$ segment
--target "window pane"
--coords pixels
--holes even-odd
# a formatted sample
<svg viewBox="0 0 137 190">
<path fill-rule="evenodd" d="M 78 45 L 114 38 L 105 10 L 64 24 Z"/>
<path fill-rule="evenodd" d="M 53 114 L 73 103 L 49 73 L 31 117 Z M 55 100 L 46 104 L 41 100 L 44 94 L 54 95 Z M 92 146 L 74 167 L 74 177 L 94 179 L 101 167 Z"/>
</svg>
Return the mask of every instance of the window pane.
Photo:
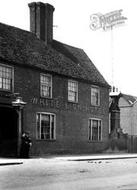
<svg viewBox="0 0 137 190">
<path fill-rule="evenodd" d="M 52 114 L 51 119 L 51 139 L 54 139 L 54 116 Z"/>
<path fill-rule="evenodd" d="M 0 76 L 0 88 L 2 88 L 2 78 Z"/>
<path fill-rule="evenodd" d="M 50 116 L 48 115 L 42 115 L 41 118 L 41 138 L 44 139 L 49 139 L 50 135 L 49 137 L 50 131 Z"/>
<path fill-rule="evenodd" d="M 91 120 L 89 120 L 89 140 L 91 140 Z"/>
<path fill-rule="evenodd" d="M 70 101 L 77 102 L 78 94 L 78 83 L 75 81 L 68 81 L 68 100 Z"/>
<path fill-rule="evenodd" d="M 97 120 L 93 120 L 92 123 L 92 140 L 98 140 L 98 121 Z"/>
<path fill-rule="evenodd" d="M 94 89 L 92 86 L 91 91 L 91 104 L 94 105 L 99 105 L 99 97 L 100 99 L 99 94 L 99 89 L 94 87 Z"/>
<path fill-rule="evenodd" d="M 50 90 L 48 86 L 46 86 L 42 85 L 41 88 L 41 95 L 46 97 L 50 97 Z"/>
<path fill-rule="evenodd" d="M 71 101 L 75 101 L 76 100 L 75 93 L 71 91 L 69 91 L 68 95 L 68 99 Z"/>
<path fill-rule="evenodd" d="M 94 127 L 92 127 L 92 140 L 98 140 L 98 129 Z"/>
<path fill-rule="evenodd" d="M 43 139 L 47 140 L 54 139 L 55 122 L 55 116 L 51 114 L 45 114 L 47 113 L 43 114 L 43 113 L 41 114 L 37 114 L 37 135 L 38 133 L 37 138 L 39 139 Z"/>
<path fill-rule="evenodd" d="M 52 85 L 51 87 L 52 83 L 51 80 L 52 80 L 51 76 L 47 75 L 42 75 L 40 76 L 41 88 L 41 96 L 45 97 L 49 97 L 50 99 L 51 95 Z"/>
<path fill-rule="evenodd" d="M 96 141 L 101 140 L 101 120 L 95 119 L 90 119 L 89 122 L 89 140 L 91 140 Z"/>
<path fill-rule="evenodd" d="M 4 90 L 12 90 L 12 68 L 6 66 L 2 66 L 1 64 L 0 69 L 0 88 Z"/>
<path fill-rule="evenodd" d="M 37 138 L 40 139 L 40 114 L 37 114 Z"/>
<path fill-rule="evenodd" d="M 101 140 L 101 121 L 99 121 L 99 127 L 98 125 L 99 131 L 99 140 Z"/>
</svg>

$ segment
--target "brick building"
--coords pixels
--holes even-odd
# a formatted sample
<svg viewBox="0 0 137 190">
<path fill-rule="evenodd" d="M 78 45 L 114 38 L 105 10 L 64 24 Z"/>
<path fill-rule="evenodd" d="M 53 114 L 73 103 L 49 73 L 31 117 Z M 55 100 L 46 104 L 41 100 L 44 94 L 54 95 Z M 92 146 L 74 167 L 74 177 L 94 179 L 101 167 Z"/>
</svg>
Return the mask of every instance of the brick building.
<svg viewBox="0 0 137 190">
<path fill-rule="evenodd" d="M 77 48 L 64 44 L 53 39 L 53 30 L 52 32 L 54 7 L 50 5 L 38 2 L 29 4 L 30 12 L 30 32 L 0 23 L 0 115 L 1 119 L 0 136 L 0 155 L 9 155 L 18 154 L 20 147 L 20 138 L 23 131 L 29 131 L 33 144 L 31 151 L 31 155 L 41 155 L 49 153 L 87 153 L 100 152 L 104 150 L 108 139 L 109 127 L 109 85 L 82 49 Z"/>
</svg>

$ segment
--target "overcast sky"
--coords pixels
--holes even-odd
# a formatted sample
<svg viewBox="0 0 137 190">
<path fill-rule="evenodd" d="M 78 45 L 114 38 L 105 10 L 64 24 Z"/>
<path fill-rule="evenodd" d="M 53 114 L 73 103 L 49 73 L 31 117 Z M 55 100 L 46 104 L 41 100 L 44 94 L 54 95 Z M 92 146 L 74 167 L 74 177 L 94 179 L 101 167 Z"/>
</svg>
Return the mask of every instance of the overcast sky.
<svg viewBox="0 0 137 190">
<path fill-rule="evenodd" d="M 51 4 L 55 7 L 54 16 L 54 25 L 57 27 L 54 27 L 54 39 L 55 39 L 64 43 L 84 49 L 84 50 L 95 65 L 110 85 L 112 82 L 112 69 L 113 71 L 113 81 L 115 85 L 119 88 L 121 92 L 137 96 L 137 32 L 137 0 L 71 0 L 42 0 L 42 2 Z M 28 3 L 33 2 L 29 0 L 0 0 L 0 22 L 21 28 L 29 31 L 29 12 Z M 123 10 L 122 15 L 128 18 L 125 24 L 116 28 L 112 31 L 107 31 L 99 30 L 95 31 L 91 30 L 89 26 L 91 22 L 89 17 L 93 14 L 98 13 L 104 14 L 121 9 Z"/>
</svg>

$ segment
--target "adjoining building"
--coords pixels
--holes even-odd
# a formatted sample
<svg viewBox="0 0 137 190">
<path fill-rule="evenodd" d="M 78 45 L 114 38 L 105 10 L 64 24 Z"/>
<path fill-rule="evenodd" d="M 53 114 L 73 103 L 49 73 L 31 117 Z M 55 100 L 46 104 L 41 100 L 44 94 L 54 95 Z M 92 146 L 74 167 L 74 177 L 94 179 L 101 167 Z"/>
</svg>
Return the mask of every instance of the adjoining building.
<svg viewBox="0 0 137 190">
<path fill-rule="evenodd" d="M 130 95 L 125 94 L 121 94 L 121 96 L 119 100 L 120 116 L 120 125 L 124 133 L 128 133 L 126 134 L 131 135 L 137 136 L 137 97 Z"/>
<path fill-rule="evenodd" d="M 110 93 L 110 109 L 109 107 L 110 113 L 110 126 L 109 128 L 111 144 L 113 144 L 113 148 L 116 147 L 120 150 L 120 149 L 123 150 L 130 152 L 137 152 L 137 107 L 137 97 L 135 96 L 125 94 L 118 91 L 117 92 L 115 86 L 112 91 Z"/>
<path fill-rule="evenodd" d="M 22 132 L 27 131 L 31 136 L 33 144 L 31 150 L 31 155 L 42 155 L 50 153 L 90 153 L 103 151 L 106 147 L 109 134 L 109 85 L 83 50 L 81 49 L 64 44 L 53 39 L 53 16 L 54 8 L 52 5 L 39 2 L 37 3 L 34 2 L 29 4 L 30 10 L 30 32 L 8 25 L 0 23 L 0 116 L 1 120 L 0 129 L 0 155 L 19 155 L 21 136 Z"/>
</svg>

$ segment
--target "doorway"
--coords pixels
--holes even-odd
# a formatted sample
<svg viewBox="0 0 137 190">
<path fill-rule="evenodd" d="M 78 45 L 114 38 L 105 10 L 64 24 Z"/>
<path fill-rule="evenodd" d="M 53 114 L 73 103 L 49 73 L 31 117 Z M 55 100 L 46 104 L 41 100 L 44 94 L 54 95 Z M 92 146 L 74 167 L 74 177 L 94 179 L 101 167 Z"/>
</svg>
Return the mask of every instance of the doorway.
<svg viewBox="0 0 137 190">
<path fill-rule="evenodd" d="M 17 127 L 18 115 L 16 111 L 11 107 L 0 107 L 0 156 L 9 157 L 15 157 L 17 154 Z"/>
</svg>

